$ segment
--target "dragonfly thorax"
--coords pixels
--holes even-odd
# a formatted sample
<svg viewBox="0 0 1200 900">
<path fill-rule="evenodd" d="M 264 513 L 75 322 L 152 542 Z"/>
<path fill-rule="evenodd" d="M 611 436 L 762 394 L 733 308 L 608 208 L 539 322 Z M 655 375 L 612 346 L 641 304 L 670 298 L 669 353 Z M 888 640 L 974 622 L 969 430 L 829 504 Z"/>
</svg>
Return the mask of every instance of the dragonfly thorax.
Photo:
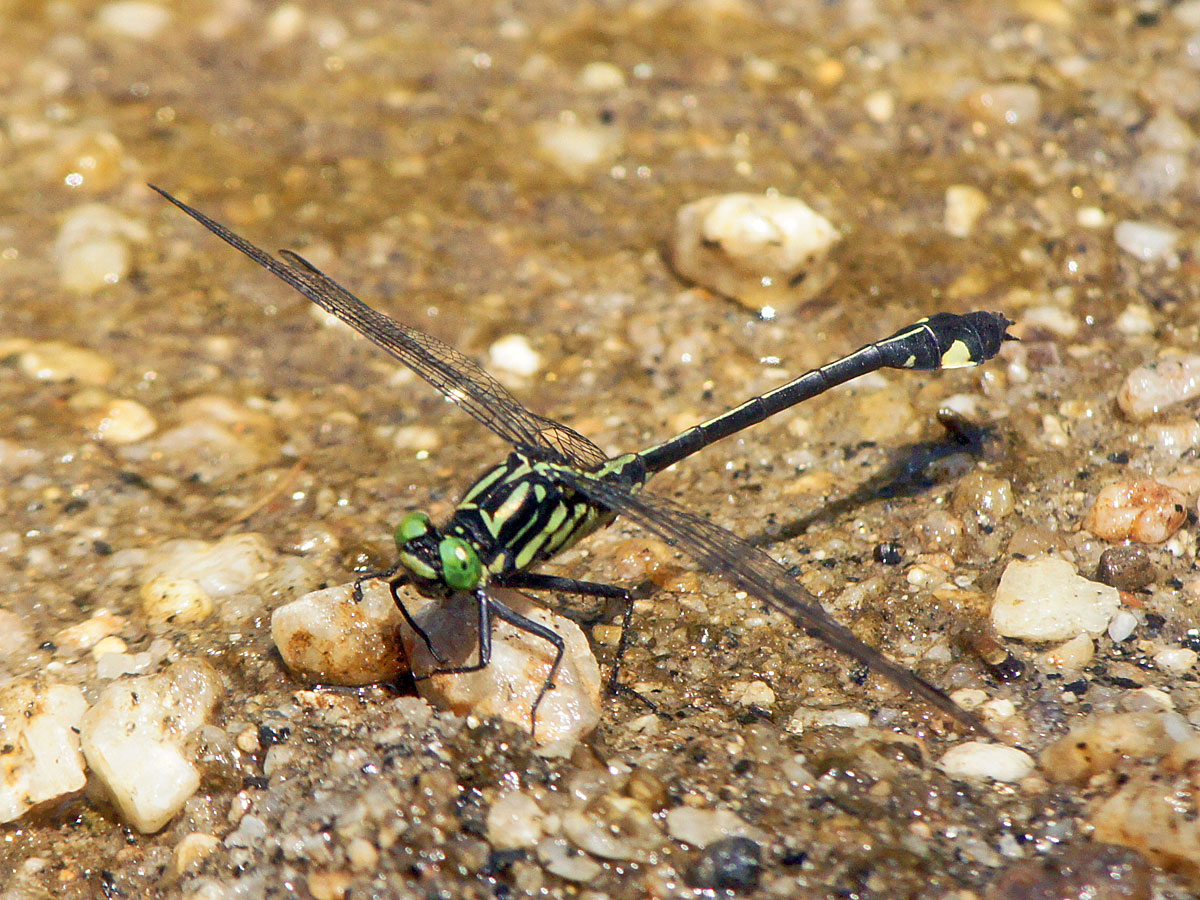
<svg viewBox="0 0 1200 900">
<path fill-rule="evenodd" d="M 433 525 L 428 515 L 422 512 L 412 512 L 405 516 L 394 531 L 400 562 L 420 589 L 427 593 L 446 594 L 458 591 L 471 591 L 483 585 L 485 570 L 474 547 L 462 538 L 444 534 Z"/>
</svg>

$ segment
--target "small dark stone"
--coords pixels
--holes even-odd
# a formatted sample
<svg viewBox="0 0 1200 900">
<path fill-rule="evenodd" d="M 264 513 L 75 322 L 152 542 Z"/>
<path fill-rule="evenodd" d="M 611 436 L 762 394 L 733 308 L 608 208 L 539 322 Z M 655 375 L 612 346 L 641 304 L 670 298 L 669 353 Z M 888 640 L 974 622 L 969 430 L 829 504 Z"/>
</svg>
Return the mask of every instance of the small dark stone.
<svg viewBox="0 0 1200 900">
<path fill-rule="evenodd" d="M 1156 575 L 1155 567 L 1144 548 L 1131 545 L 1110 547 L 1102 553 L 1097 570 L 1097 580 L 1121 590 L 1132 591 L 1142 588 L 1154 582 Z"/>
<path fill-rule="evenodd" d="M 874 549 L 874 560 L 885 565 L 899 565 L 902 561 L 903 557 L 901 549 L 897 542 L 889 541 L 884 541 L 876 545 Z"/>
<path fill-rule="evenodd" d="M 761 874 L 761 849 L 757 841 L 744 837 L 730 837 L 714 841 L 699 854 L 685 874 L 685 880 L 692 888 L 708 890 L 751 891 L 758 887 Z"/>
<path fill-rule="evenodd" d="M 1072 693 L 1078 696 L 1082 696 L 1087 691 L 1089 684 L 1087 680 L 1083 679 L 1078 679 L 1062 686 L 1063 691 Z"/>
<path fill-rule="evenodd" d="M 290 728 L 285 726 L 277 728 L 266 725 L 260 725 L 258 729 L 258 739 L 261 746 L 265 748 L 285 742 L 290 735 Z"/>
<path fill-rule="evenodd" d="M 1003 681 L 1010 681 L 1015 680 L 1023 676 L 1025 671 L 1025 663 L 1010 653 L 1007 653 L 1002 661 L 990 667 L 994 675 L 999 679 Z"/>
</svg>

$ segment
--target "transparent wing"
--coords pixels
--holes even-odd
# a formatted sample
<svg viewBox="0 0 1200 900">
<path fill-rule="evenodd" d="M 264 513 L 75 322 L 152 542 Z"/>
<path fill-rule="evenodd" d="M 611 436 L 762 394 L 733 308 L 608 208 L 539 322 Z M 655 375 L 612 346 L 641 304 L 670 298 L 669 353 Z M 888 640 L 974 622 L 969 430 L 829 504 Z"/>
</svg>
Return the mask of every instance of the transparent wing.
<svg viewBox="0 0 1200 900">
<path fill-rule="evenodd" d="M 970 713 L 964 710 L 937 689 L 906 668 L 895 663 L 857 637 L 823 610 L 816 598 L 767 553 L 708 520 L 698 517 L 670 499 L 643 492 L 636 494 L 585 473 L 555 472 L 563 483 L 609 509 L 629 517 L 654 534 L 692 557 L 705 568 L 780 611 L 806 632 L 861 663 L 972 730 L 986 735 L 987 729 Z"/>
<path fill-rule="evenodd" d="M 608 456 L 586 437 L 564 425 L 529 411 L 500 383 L 475 362 L 434 337 L 377 312 L 297 254 L 282 250 L 285 263 L 157 187 L 150 187 L 223 240 L 399 360 L 502 439 L 540 458 L 589 470 L 604 464 Z"/>
</svg>

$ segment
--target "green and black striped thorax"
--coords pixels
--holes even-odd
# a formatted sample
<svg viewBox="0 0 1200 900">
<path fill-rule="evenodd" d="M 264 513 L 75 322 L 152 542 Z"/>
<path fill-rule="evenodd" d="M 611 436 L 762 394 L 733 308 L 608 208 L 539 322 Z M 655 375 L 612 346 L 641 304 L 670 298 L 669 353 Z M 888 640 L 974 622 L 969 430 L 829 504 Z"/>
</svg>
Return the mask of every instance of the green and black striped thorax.
<svg viewBox="0 0 1200 900">
<path fill-rule="evenodd" d="M 507 575 L 522 571 L 553 556 L 612 521 L 615 514 L 564 484 L 559 472 L 571 473 L 571 468 L 517 451 L 510 454 L 504 462 L 486 472 L 468 489 L 447 524 L 436 529 L 424 513 L 410 513 L 395 531 L 400 561 L 423 591 L 439 595 L 461 590 L 472 590 L 493 579 L 502 582 Z M 638 454 L 629 454 L 608 461 L 592 475 L 631 492 L 642 487 L 648 474 Z"/>
</svg>

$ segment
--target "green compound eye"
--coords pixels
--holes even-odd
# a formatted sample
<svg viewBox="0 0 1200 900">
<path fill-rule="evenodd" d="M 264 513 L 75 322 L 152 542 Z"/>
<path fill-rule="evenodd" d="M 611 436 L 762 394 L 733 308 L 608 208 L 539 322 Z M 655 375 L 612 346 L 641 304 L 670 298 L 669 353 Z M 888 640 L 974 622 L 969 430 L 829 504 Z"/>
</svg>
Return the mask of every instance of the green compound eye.
<svg viewBox="0 0 1200 900">
<path fill-rule="evenodd" d="M 398 548 L 402 548 L 409 541 L 427 534 L 433 528 L 429 516 L 422 512 L 414 512 L 406 514 L 394 531 L 394 539 Z"/>
<path fill-rule="evenodd" d="M 448 537 L 439 542 L 439 550 L 443 573 L 443 581 L 451 589 L 457 591 L 471 590 L 478 586 L 482 573 L 482 566 L 476 553 L 472 547 L 460 538 Z"/>
</svg>

